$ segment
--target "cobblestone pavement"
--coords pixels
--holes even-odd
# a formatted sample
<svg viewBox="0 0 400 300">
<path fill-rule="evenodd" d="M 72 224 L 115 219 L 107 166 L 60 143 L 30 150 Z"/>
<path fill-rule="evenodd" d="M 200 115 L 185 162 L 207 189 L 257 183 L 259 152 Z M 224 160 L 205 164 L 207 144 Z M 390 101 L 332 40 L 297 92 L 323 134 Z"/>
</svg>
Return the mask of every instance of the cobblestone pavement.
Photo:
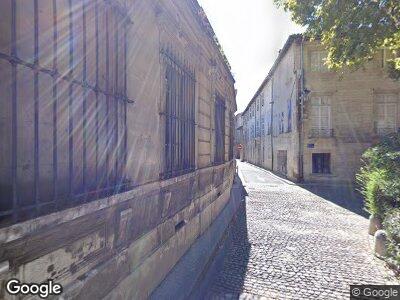
<svg viewBox="0 0 400 300">
<path fill-rule="evenodd" d="M 349 299 L 349 284 L 398 284 L 390 271 L 386 269 L 383 263 L 371 254 L 371 240 L 367 233 L 368 220 L 364 217 L 314 194 L 296 185 L 281 179 L 266 171 L 245 163 L 239 163 L 239 173 L 248 195 L 231 230 L 231 235 L 223 266 L 206 298 L 214 299 Z"/>
</svg>

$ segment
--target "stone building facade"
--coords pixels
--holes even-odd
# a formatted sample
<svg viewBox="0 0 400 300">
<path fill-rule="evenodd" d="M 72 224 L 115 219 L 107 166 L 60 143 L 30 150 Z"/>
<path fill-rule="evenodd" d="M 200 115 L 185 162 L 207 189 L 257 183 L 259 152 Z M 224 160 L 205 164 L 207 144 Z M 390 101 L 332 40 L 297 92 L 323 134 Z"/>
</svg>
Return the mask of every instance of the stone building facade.
<svg viewBox="0 0 400 300">
<path fill-rule="evenodd" d="M 149 297 L 183 255 L 209 227 L 228 203 L 235 170 L 233 155 L 233 120 L 236 109 L 234 81 L 228 65 L 215 40 L 215 35 L 202 9 L 195 0 L 114 0 L 1 0 L 0 5 L 0 146 L 0 299 L 13 298 L 4 291 L 5 283 L 11 278 L 17 278 L 23 282 L 41 282 L 51 279 L 64 286 L 64 299 L 141 299 Z"/>
<path fill-rule="evenodd" d="M 242 114 L 240 113 L 235 116 L 235 150 L 234 148 L 236 159 L 242 160 L 243 158 L 243 121 Z"/>
<path fill-rule="evenodd" d="M 398 131 L 400 127 L 400 83 L 387 78 L 384 62 L 387 52 L 383 50 L 372 60 L 357 71 L 341 74 L 328 70 L 324 63 L 326 54 L 319 42 L 306 40 L 300 35 L 292 35 L 288 39 L 268 75 L 243 113 L 245 146 L 245 160 L 252 163 L 277 172 L 295 181 L 322 182 L 344 182 L 353 183 L 360 166 L 360 159 L 363 152 L 385 134 Z"/>
</svg>

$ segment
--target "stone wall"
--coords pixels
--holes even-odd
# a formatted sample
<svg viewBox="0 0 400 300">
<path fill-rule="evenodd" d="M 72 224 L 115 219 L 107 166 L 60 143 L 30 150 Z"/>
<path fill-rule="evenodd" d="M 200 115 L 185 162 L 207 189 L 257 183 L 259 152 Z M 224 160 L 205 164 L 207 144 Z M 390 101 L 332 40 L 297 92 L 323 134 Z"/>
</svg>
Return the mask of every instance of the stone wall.
<svg viewBox="0 0 400 300">
<path fill-rule="evenodd" d="M 1 211 L 12 208 L 23 201 L 36 205 L 48 198 L 51 208 L 39 212 L 35 207 L 20 220 L 11 217 L 0 224 L 0 298 L 12 299 L 3 288 L 8 279 L 17 278 L 24 282 L 42 282 L 49 278 L 63 285 L 65 299 L 142 299 L 148 297 L 190 247 L 208 228 L 230 200 L 229 196 L 236 164 L 229 160 L 230 120 L 236 110 L 234 80 L 215 42 L 209 25 L 196 1 L 148 0 L 106 1 L 101 0 L 73 1 L 57 1 L 57 8 L 52 6 L 53 1 L 39 1 L 41 7 L 37 8 L 29 0 L 26 6 L 6 0 L 0 3 L 1 37 L 0 54 L 1 74 L 0 91 L 4 96 L 0 101 L 5 113 L 0 114 L 1 134 L 7 137 L 0 147 L 0 197 L 10 199 L 10 207 L 0 206 Z M 161 180 L 165 162 L 165 68 L 161 52 L 167 47 L 194 70 L 196 79 L 195 96 L 195 171 L 171 179 Z M 225 164 L 214 165 L 215 140 L 214 127 L 214 103 L 216 93 L 225 100 Z M 117 182 L 118 171 L 124 187 L 114 186 L 111 193 L 95 192 L 79 195 L 72 193 L 71 180 L 81 180 L 86 192 L 88 181 L 111 176 Z M 116 129 L 111 136 L 97 132 L 95 128 L 89 128 L 94 108 L 103 100 L 110 104 L 96 118 L 101 124 L 107 115 L 100 115 L 112 108 Z M 75 111 L 70 103 L 79 103 L 79 120 L 83 119 L 82 125 L 71 127 L 68 114 Z M 99 168 L 100 157 L 105 155 L 101 148 L 110 147 L 105 169 Z M 112 46 L 98 47 L 86 38 L 95 36 L 94 41 L 113 41 Z M 14 31 L 9 27 L 16 28 L 18 39 L 17 51 L 12 50 L 16 37 L 2 34 Z M 63 202 L 58 202 L 52 191 L 63 192 Z M 30 186 L 23 194 L 13 182 Z M 18 20 L 16 27 L 9 16 L 13 10 Z M 15 71 L 18 77 L 16 89 L 12 88 Z M 20 106 L 12 106 L 15 92 Z M 18 121 L 29 129 L 26 136 Z M 50 32 L 47 42 L 37 42 Z M 126 30 L 117 29 L 122 19 Z M 74 134 L 72 142 L 68 134 L 72 127 Z M 65 116 L 55 119 L 58 110 Z M 110 19 L 114 12 L 122 18 Z M 18 160 L 13 152 L 18 145 Z M 37 53 L 45 59 L 34 60 Z M 71 32 L 69 24 L 78 24 Z M 38 27 L 38 36 L 30 29 Z M 72 57 L 78 63 L 70 65 Z M 114 79 L 107 84 L 105 77 Z M 125 151 L 117 151 L 123 144 Z M 34 106 L 36 97 L 40 105 Z M 18 134 L 14 141 L 15 127 Z"/>
<path fill-rule="evenodd" d="M 42 282 L 50 278 L 63 285 L 65 299 L 116 299 L 117 295 L 123 299 L 142 299 L 147 297 L 151 292 L 164 278 L 180 258 L 211 224 L 228 202 L 235 168 L 233 162 L 217 167 L 212 167 L 160 183 L 150 183 L 137 188 L 129 192 L 100 200 L 38 219 L 18 224 L 0 230 L 1 258 L 9 263 L 9 271 L 1 274 L 2 287 L 9 278 L 18 278 L 24 282 Z M 11 299 L 2 288 L 2 298 Z"/>
</svg>

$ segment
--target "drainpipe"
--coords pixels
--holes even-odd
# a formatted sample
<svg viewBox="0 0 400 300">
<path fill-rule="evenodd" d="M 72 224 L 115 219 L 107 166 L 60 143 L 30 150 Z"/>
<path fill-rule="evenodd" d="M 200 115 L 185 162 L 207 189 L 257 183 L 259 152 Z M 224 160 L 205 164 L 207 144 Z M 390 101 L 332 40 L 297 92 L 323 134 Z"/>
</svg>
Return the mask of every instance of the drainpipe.
<svg viewBox="0 0 400 300">
<path fill-rule="evenodd" d="M 262 158 L 261 154 L 262 150 L 262 131 L 261 127 L 262 123 L 261 121 L 262 115 L 262 104 L 263 98 L 262 100 L 260 96 L 259 107 L 259 123 L 260 137 L 258 153 L 258 162 L 259 166 L 262 166 L 261 158 Z"/>
<path fill-rule="evenodd" d="M 304 69 L 304 34 L 301 41 L 301 62 L 300 85 L 301 90 L 300 99 L 300 111 L 299 134 L 299 181 L 302 182 L 304 181 L 304 144 L 303 146 L 304 140 L 304 132 L 303 134 L 304 128 L 304 107 L 305 95 L 304 88 L 305 90 Z"/>
<path fill-rule="evenodd" d="M 253 149 L 253 164 L 256 164 L 256 144 L 257 134 L 256 130 L 257 126 L 257 104 L 255 100 L 254 111 L 254 137 L 253 142 L 254 140 Z"/>
<path fill-rule="evenodd" d="M 272 77 L 271 83 L 272 81 L 271 88 L 271 103 L 270 101 L 271 107 L 271 134 L 271 160 L 272 158 L 271 170 L 274 171 L 274 151 L 273 136 L 274 130 L 273 121 L 273 116 L 274 110 L 273 112 L 274 100 L 274 77 Z"/>
</svg>

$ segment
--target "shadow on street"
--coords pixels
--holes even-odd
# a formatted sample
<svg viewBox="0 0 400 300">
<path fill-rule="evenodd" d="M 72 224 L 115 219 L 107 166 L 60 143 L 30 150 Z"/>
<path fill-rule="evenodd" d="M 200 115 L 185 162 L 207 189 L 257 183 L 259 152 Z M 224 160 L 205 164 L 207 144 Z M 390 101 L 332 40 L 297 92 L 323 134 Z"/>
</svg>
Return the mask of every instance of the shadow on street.
<svg viewBox="0 0 400 300">
<path fill-rule="evenodd" d="M 335 185 L 299 184 L 299 186 L 318 196 L 359 215 L 363 217 L 368 218 L 368 213 L 364 209 L 364 203 L 363 196 L 356 189 L 354 185 Z"/>
<path fill-rule="evenodd" d="M 248 239 L 248 228 L 246 212 L 246 203 L 245 199 L 247 193 L 238 175 L 235 179 L 237 185 L 239 185 L 242 191 L 242 196 L 243 200 L 236 214 L 227 231 L 227 237 L 224 244 L 219 253 L 219 262 L 216 267 L 215 277 L 216 281 L 212 283 L 212 290 L 206 295 L 205 299 L 217 299 L 223 294 L 233 299 L 239 298 L 239 297 L 243 290 L 244 282 L 250 255 L 251 245 Z M 230 291 L 229 295 L 225 294 L 227 289 Z M 235 272 L 225 272 L 228 270 L 235 270 Z"/>
</svg>

